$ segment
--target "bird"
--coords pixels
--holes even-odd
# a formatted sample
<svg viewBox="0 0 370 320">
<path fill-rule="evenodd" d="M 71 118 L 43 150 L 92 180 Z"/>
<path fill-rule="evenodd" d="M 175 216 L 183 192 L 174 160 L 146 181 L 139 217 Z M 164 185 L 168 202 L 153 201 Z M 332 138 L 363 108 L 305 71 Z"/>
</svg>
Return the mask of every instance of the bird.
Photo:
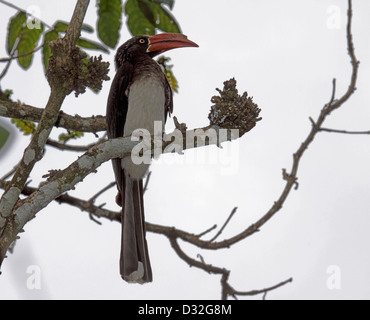
<svg viewBox="0 0 370 320">
<path fill-rule="evenodd" d="M 108 140 L 120 137 L 129 137 L 136 129 L 145 129 L 153 135 L 155 121 L 161 121 L 163 130 L 168 116 L 173 112 L 173 101 L 171 88 L 161 67 L 153 58 L 166 51 L 177 48 L 186 47 L 198 47 L 198 45 L 181 33 L 163 33 L 150 36 L 146 35 L 134 36 L 119 47 L 115 56 L 116 73 L 112 82 L 107 101 L 106 120 Z M 146 238 L 143 192 L 143 179 L 148 171 L 149 163 L 135 164 L 129 156 L 122 158 L 111 159 L 117 188 L 116 202 L 121 208 L 121 223 L 122 227 L 120 265 L 121 278 L 127 282 L 143 284 L 149 282 L 153 279 Z"/>
</svg>

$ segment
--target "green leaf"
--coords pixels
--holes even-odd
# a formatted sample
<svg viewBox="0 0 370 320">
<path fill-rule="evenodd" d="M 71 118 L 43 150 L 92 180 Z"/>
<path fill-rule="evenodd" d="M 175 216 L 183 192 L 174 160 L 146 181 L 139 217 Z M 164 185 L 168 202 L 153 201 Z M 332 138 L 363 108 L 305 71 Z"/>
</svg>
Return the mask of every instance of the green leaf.
<svg viewBox="0 0 370 320">
<path fill-rule="evenodd" d="M 40 28 L 35 28 L 31 29 L 27 27 L 25 28 L 24 29 L 18 46 L 18 50 L 17 51 L 19 57 L 19 55 L 28 54 L 26 55 L 18 58 L 18 62 L 21 67 L 25 70 L 29 68 L 32 62 L 33 55 L 33 51 L 35 50 L 37 43 L 39 40 L 40 36 L 43 31 L 44 27 L 42 23 L 40 23 Z"/>
<path fill-rule="evenodd" d="M 139 5 L 138 0 L 127 0 L 125 7 L 125 12 L 127 16 L 127 25 L 130 31 L 133 36 L 140 35 L 155 35 L 155 28 L 152 23 L 148 20 L 146 16 L 141 9 Z"/>
<path fill-rule="evenodd" d="M 7 43 L 7 51 L 10 55 L 15 44 L 16 40 L 20 35 L 22 31 L 24 28 L 27 18 L 26 13 L 21 11 L 11 18 L 8 26 Z"/>
<path fill-rule="evenodd" d="M 179 85 L 178 87 L 178 82 L 173 73 L 172 70 L 168 69 L 165 69 L 164 72 L 169 83 L 171 87 L 174 92 L 178 93 Z"/>
<path fill-rule="evenodd" d="M 62 21 L 60 20 L 55 23 L 53 27 L 55 31 L 60 32 L 61 32 L 65 33 L 68 28 L 69 24 L 68 22 Z M 81 30 L 90 33 L 94 32 L 94 28 L 91 26 L 87 24 L 83 24 Z"/>
<path fill-rule="evenodd" d="M 156 3 L 163 4 L 167 5 L 171 10 L 173 9 L 175 0 L 151 0 Z"/>
<path fill-rule="evenodd" d="M 9 132 L 5 129 L 6 128 L 0 127 L 0 150 L 2 149 L 9 137 Z"/>
<path fill-rule="evenodd" d="M 10 100 L 12 93 L 13 95 L 13 91 L 8 89 L 4 90 L 3 92 L 0 87 L 0 100 L 9 101 L 11 101 L 11 98 Z"/>
<path fill-rule="evenodd" d="M 171 59 L 171 58 L 163 56 L 162 56 L 157 59 L 158 64 L 161 66 L 164 73 L 167 79 L 167 80 L 171 87 L 174 92 L 178 93 L 179 85 L 178 87 L 178 82 L 172 71 L 172 69 L 173 65 L 169 65 L 168 63 Z"/>
<path fill-rule="evenodd" d="M 121 27 L 122 5 L 122 0 L 98 0 L 98 21 L 97 25 L 98 35 L 102 42 L 108 46 L 108 47 L 115 48 L 118 42 L 119 38 L 119 32 Z"/>
<path fill-rule="evenodd" d="M 57 39 L 59 35 L 57 31 L 55 29 L 45 33 L 44 38 L 44 42 L 42 50 L 42 56 L 45 74 L 47 70 L 48 69 L 49 61 L 51 54 L 51 50 L 49 44 L 49 42 L 53 41 Z"/>
<path fill-rule="evenodd" d="M 98 50 L 102 51 L 106 53 L 109 53 L 109 50 L 104 46 L 97 42 L 82 38 L 81 38 L 77 41 L 77 45 L 79 46 L 87 49 Z"/>
<path fill-rule="evenodd" d="M 54 25 L 53 27 L 56 32 L 61 32 L 65 33 L 68 28 L 69 24 L 67 22 L 61 21 L 57 21 Z"/>
<path fill-rule="evenodd" d="M 7 100 L 10 100 L 11 95 L 13 95 L 13 90 L 7 89 L 4 91 L 4 93 L 7 98 Z"/>
<path fill-rule="evenodd" d="M 84 136 L 84 133 L 82 132 L 71 131 L 70 133 L 68 130 L 68 133 L 63 133 L 59 135 L 59 141 L 66 143 L 67 142 L 72 139 L 76 139 L 80 138 Z"/>
<path fill-rule="evenodd" d="M 157 14 L 157 19 L 159 19 L 159 21 L 156 26 L 157 26 L 157 28 L 165 32 L 176 33 L 182 33 L 180 26 L 173 15 L 165 8 L 159 5 L 158 5 L 156 10 Z"/>
<path fill-rule="evenodd" d="M 34 133 L 36 129 L 36 125 L 32 122 L 31 121 L 15 119 L 11 119 L 11 122 L 17 126 L 20 131 L 24 133 L 24 135 L 29 135 Z"/>
<path fill-rule="evenodd" d="M 94 28 L 93 27 L 89 25 L 84 23 L 81 28 L 81 30 L 89 33 L 93 33 L 94 32 Z"/>
<path fill-rule="evenodd" d="M 181 33 L 180 27 L 173 15 L 160 4 L 168 1 L 136 0 L 128 0 L 125 7 L 125 12 L 128 17 L 127 24 L 131 33 L 134 35 L 144 34 L 151 35 L 155 34 L 155 30 L 159 29 L 165 32 L 177 33 Z"/>
</svg>

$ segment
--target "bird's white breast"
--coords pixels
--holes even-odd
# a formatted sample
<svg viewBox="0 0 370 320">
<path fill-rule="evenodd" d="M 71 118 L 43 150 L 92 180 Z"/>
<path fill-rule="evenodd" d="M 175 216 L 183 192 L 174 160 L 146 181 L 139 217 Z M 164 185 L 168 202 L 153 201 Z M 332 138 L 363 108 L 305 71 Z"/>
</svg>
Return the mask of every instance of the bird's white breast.
<svg viewBox="0 0 370 320">
<path fill-rule="evenodd" d="M 133 82 L 128 89 L 128 108 L 124 130 L 124 136 L 131 136 L 132 132 L 138 129 L 145 129 L 149 131 L 152 136 L 154 132 L 154 121 L 161 121 L 163 129 L 165 118 L 164 120 L 165 97 L 163 85 L 159 80 L 153 77 L 139 79 Z M 122 166 L 129 175 L 134 179 L 142 179 L 148 170 L 149 164 L 141 164 L 139 165 L 132 163 L 130 156 L 122 159 Z"/>
<path fill-rule="evenodd" d="M 161 121 L 164 125 L 164 115 L 165 97 L 163 85 L 160 81 L 155 78 L 142 78 L 132 83 L 128 90 L 128 109 L 124 131 L 124 136 L 129 136 L 135 129 L 147 129 L 152 135 L 154 131 L 154 121 Z"/>
</svg>

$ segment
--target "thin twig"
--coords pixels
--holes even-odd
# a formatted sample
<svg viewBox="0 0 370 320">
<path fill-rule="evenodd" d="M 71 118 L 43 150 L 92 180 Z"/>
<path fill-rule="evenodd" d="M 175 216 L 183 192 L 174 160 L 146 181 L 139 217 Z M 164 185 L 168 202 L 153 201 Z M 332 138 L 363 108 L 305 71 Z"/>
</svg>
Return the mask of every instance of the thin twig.
<svg viewBox="0 0 370 320">
<path fill-rule="evenodd" d="M 220 229 L 216 235 L 210 240 L 208 241 L 213 242 L 222 234 L 223 231 L 226 227 L 236 212 L 238 208 L 236 206 L 231 212 L 224 224 Z"/>
<path fill-rule="evenodd" d="M 5 181 L 6 180 L 14 174 L 18 165 L 18 163 L 12 170 L 7 173 L 1 178 L 0 179 L 1 180 Z"/>
<path fill-rule="evenodd" d="M 332 83 L 332 95 L 330 100 L 328 104 L 329 105 L 330 105 L 334 102 L 335 98 L 336 88 L 336 80 L 337 79 L 333 78 Z"/>
<path fill-rule="evenodd" d="M 88 202 L 94 203 L 97 198 L 102 194 L 117 184 L 114 182 L 112 182 L 110 183 L 105 187 L 98 192 L 89 199 Z"/>
<path fill-rule="evenodd" d="M 70 145 L 65 143 L 61 143 L 57 141 L 50 139 L 47 140 L 46 144 L 53 147 L 63 151 L 83 152 L 85 152 L 89 150 L 89 149 L 102 142 L 106 141 L 106 139 L 102 138 L 97 141 L 93 143 L 86 145 Z"/>
<path fill-rule="evenodd" d="M 217 228 L 217 224 L 214 224 L 213 226 L 208 229 L 197 235 L 195 236 L 198 238 L 200 238 L 212 231 Z"/>
<path fill-rule="evenodd" d="M 366 131 L 352 131 L 342 130 L 334 129 L 324 128 L 320 128 L 319 132 L 320 131 L 332 133 L 348 134 L 353 135 L 370 135 L 370 130 Z"/>
<path fill-rule="evenodd" d="M 196 260 L 190 257 L 182 250 L 177 241 L 176 237 L 170 236 L 168 238 L 170 242 L 172 247 L 179 257 L 190 265 L 190 266 L 199 268 L 211 274 L 218 274 L 222 275 L 221 280 L 221 294 L 222 300 L 227 300 L 228 296 L 232 296 L 236 299 L 236 296 L 252 296 L 261 294 L 265 294 L 270 291 L 277 289 L 293 281 L 292 277 L 278 284 L 264 289 L 247 291 L 239 291 L 232 288 L 228 282 L 230 270 L 205 263 L 204 259 L 199 253 L 197 256 L 200 260 Z"/>
<path fill-rule="evenodd" d="M 143 189 L 143 193 L 144 193 L 148 190 L 148 186 L 152 172 L 150 171 L 149 171 L 146 177 L 145 184 Z"/>
<path fill-rule="evenodd" d="M 43 44 L 33 50 L 29 52 L 21 54 L 16 56 L 12 55 L 10 57 L 6 58 L 0 58 L 0 63 L 5 62 L 9 62 L 13 60 L 15 60 L 19 58 L 34 54 L 34 53 L 38 51 L 42 48 L 43 48 Z"/>
<path fill-rule="evenodd" d="M 231 294 L 229 295 L 248 296 L 252 296 L 260 294 L 264 294 L 264 297 L 267 293 L 268 292 L 277 289 L 293 281 L 293 278 L 290 278 L 277 284 L 273 286 L 266 288 L 258 290 L 244 291 L 239 291 L 232 289 L 232 292 L 228 294 Z"/>
<path fill-rule="evenodd" d="M 10 56 L 10 60 L 9 58 L 8 62 L 5 67 L 0 76 L 0 80 L 4 77 L 9 69 L 13 59 L 12 58 L 14 57 L 19 45 L 20 41 L 20 40 L 23 36 L 23 34 L 21 34 L 20 38 L 17 39 L 11 51 Z"/>
</svg>

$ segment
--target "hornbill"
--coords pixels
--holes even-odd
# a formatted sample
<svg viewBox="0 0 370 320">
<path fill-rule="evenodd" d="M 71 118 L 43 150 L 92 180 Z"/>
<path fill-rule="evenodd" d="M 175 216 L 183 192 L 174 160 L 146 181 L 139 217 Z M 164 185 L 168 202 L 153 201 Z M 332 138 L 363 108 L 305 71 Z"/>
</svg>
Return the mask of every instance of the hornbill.
<svg viewBox="0 0 370 320">
<path fill-rule="evenodd" d="M 167 116 L 171 114 L 173 109 L 172 91 L 164 73 L 158 63 L 151 58 L 168 50 L 183 47 L 199 47 L 195 43 L 187 39 L 186 35 L 171 33 L 165 33 L 152 36 L 135 36 L 123 44 L 117 51 L 115 58 L 116 74 L 112 83 L 107 103 L 107 109 L 106 118 L 108 139 L 130 136 L 137 129 L 146 129 L 153 135 L 155 121 L 161 121 L 163 130 Z M 145 224 L 143 200 L 143 179 L 148 170 L 149 164 L 135 164 L 129 156 L 119 159 L 112 159 L 112 163 L 118 192 L 116 199 L 117 204 L 122 207 L 121 219 L 122 229 L 120 268 L 121 277 L 128 282 L 144 283 L 152 281 L 152 273 L 145 234 Z"/>
</svg>

